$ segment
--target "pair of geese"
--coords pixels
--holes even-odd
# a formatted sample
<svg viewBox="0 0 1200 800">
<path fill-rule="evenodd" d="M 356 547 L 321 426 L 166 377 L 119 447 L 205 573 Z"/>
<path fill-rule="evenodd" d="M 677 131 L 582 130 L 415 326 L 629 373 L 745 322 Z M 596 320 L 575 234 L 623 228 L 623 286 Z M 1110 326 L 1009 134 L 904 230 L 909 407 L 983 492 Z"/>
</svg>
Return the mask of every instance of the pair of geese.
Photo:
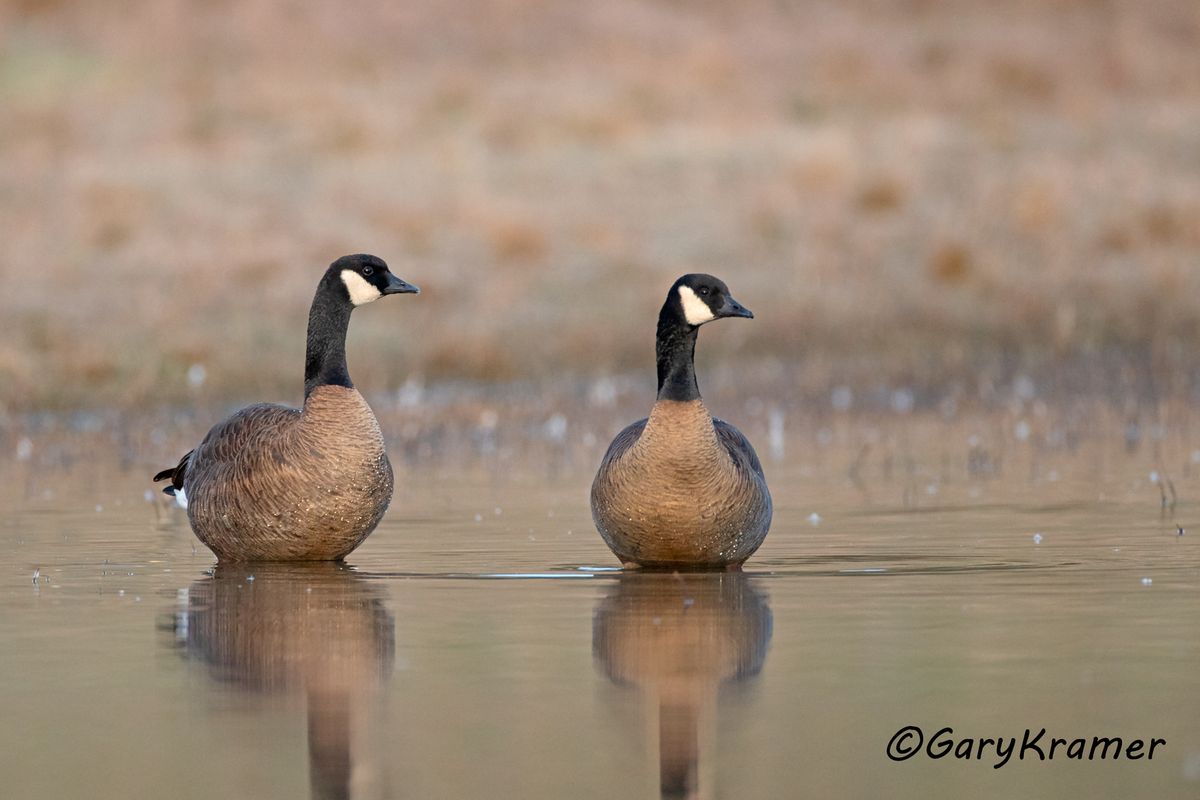
<svg viewBox="0 0 1200 800">
<path fill-rule="evenodd" d="M 352 309 L 391 294 L 417 293 L 420 289 L 393 275 L 381 258 L 361 254 L 345 256 L 332 263 L 319 283 L 309 314 L 303 409 L 260 403 L 241 410 L 213 427 L 198 446 L 153 480 L 171 479 L 164 491 L 185 507 L 195 535 L 224 562 L 339 560 L 359 546 L 380 522 L 392 497 L 394 479 L 380 427 L 370 407 L 352 384 L 346 364 L 345 339 Z M 699 326 L 718 318 L 754 316 L 731 297 L 725 283 L 707 274 L 688 274 L 675 281 L 660 312 L 657 329 L 658 396 L 649 417 L 625 427 L 610 444 L 591 489 L 592 516 L 603 539 L 626 567 L 669 568 L 738 568 L 760 546 L 769 529 L 773 508 L 759 459 L 749 441 L 733 426 L 712 417 L 701 400 L 694 371 L 694 350 Z"/>
</svg>

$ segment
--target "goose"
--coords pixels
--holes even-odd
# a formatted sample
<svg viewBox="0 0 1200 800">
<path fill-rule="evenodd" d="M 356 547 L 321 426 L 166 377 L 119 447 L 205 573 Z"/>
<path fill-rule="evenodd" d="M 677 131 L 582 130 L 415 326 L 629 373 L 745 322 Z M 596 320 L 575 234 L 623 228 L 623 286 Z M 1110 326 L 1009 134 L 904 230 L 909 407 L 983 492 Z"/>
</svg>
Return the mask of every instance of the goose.
<svg viewBox="0 0 1200 800">
<path fill-rule="evenodd" d="M 220 562 L 341 560 L 363 542 L 381 520 L 393 493 L 393 473 L 376 416 L 351 381 L 346 364 L 345 341 L 351 310 L 390 294 L 419 293 L 419 288 L 393 275 L 383 260 L 369 254 L 347 255 L 333 262 L 320 280 L 309 312 L 303 409 L 262 402 L 243 409 L 215 425 L 196 448 L 187 453 L 175 467 L 158 472 L 153 481 L 171 480 L 163 490 L 185 508 L 195 536 L 214 552 Z"/>
<path fill-rule="evenodd" d="M 656 336 L 658 395 L 649 417 L 629 425 L 616 436 L 605 454 L 591 489 L 592 516 L 600 535 L 626 568 L 737 568 L 752 555 L 766 537 L 772 517 L 772 503 L 760 461 L 746 437 L 734 426 L 712 417 L 701 398 L 694 371 L 694 350 L 700 326 L 724 317 L 754 318 L 750 311 L 732 298 L 725 283 L 709 274 L 687 274 L 673 284 L 659 314 Z"/>
</svg>

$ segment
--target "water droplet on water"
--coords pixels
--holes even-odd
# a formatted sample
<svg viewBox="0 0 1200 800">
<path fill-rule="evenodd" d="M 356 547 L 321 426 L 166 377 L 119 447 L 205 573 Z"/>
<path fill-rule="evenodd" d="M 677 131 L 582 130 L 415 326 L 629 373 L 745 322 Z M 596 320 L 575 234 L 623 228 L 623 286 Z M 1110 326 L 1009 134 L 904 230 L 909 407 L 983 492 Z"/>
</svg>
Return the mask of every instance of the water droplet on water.
<svg viewBox="0 0 1200 800">
<path fill-rule="evenodd" d="M 396 393 L 396 399 L 397 403 L 400 407 L 409 408 L 418 406 L 422 403 L 424 396 L 424 380 L 419 376 L 410 376 Z"/>
<path fill-rule="evenodd" d="M 202 364 L 196 363 L 190 366 L 187 372 L 187 379 L 189 386 L 195 389 L 200 387 L 205 383 L 207 375 L 206 369 Z"/>
<path fill-rule="evenodd" d="M 568 427 L 568 422 L 565 416 L 560 413 L 555 413 L 543 424 L 543 434 L 550 440 L 556 442 L 561 442 L 565 440 Z"/>
<path fill-rule="evenodd" d="M 589 389 L 589 401 L 592 406 L 597 407 L 609 407 L 615 404 L 618 392 L 615 382 L 608 378 L 604 378 L 595 382 Z"/>
<path fill-rule="evenodd" d="M 769 450 L 774 461 L 782 461 L 785 455 L 785 420 L 784 413 L 776 408 L 770 411 L 768 419 L 768 434 Z"/>
<path fill-rule="evenodd" d="M 891 398 L 891 404 L 893 411 L 899 414 L 907 414 L 913 411 L 915 404 L 915 396 L 911 389 L 904 388 L 893 391 Z"/>
<path fill-rule="evenodd" d="M 853 402 L 853 392 L 848 386 L 838 386 L 833 389 L 831 395 L 831 403 L 834 409 L 840 411 L 844 411 L 849 409 Z"/>
</svg>

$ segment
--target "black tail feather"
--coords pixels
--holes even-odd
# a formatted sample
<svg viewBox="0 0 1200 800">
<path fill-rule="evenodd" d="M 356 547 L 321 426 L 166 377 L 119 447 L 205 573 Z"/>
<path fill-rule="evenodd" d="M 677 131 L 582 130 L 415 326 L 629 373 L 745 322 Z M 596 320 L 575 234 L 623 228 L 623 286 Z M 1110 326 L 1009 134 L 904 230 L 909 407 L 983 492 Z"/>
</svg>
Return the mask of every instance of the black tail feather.
<svg viewBox="0 0 1200 800">
<path fill-rule="evenodd" d="M 163 489 L 164 493 L 174 496 L 177 489 L 183 488 L 184 480 L 189 460 L 195 450 L 193 450 L 184 455 L 176 466 L 161 471 L 153 477 L 153 482 L 170 479 L 172 483 Z"/>
</svg>

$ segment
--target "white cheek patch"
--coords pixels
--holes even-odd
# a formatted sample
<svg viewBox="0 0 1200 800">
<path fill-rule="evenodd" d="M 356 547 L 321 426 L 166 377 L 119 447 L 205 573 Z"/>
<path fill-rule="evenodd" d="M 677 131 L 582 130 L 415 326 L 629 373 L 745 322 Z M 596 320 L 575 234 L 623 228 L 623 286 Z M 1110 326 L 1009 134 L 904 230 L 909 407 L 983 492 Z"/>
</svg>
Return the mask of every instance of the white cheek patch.
<svg viewBox="0 0 1200 800">
<path fill-rule="evenodd" d="M 715 315 L 706 303 L 688 286 L 680 286 L 678 290 L 682 304 L 686 321 L 691 325 L 698 326 L 715 319 Z"/>
<path fill-rule="evenodd" d="M 351 270 L 342 270 L 341 278 L 347 289 L 352 303 L 357 306 L 369 303 L 380 298 L 382 294 L 379 289 L 369 283 L 359 274 Z"/>
</svg>

